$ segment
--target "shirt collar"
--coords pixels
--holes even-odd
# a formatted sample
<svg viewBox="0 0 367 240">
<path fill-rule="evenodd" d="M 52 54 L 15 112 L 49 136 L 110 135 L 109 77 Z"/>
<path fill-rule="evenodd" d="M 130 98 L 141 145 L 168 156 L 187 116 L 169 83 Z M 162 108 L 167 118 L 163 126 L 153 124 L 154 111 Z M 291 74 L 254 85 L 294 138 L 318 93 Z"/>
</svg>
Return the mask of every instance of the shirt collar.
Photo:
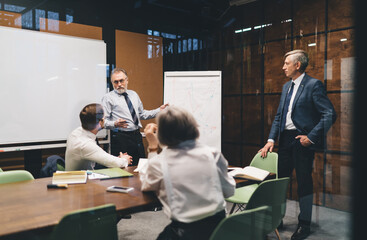
<svg viewBox="0 0 367 240">
<path fill-rule="evenodd" d="M 96 139 L 96 135 L 93 133 L 89 131 L 84 129 L 84 128 L 81 127 L 82 130 L 88 138 L 90 138 L 94 140 Z"/>
<path fill-rule="evenodd" d="M 305 75 L 305 73 L 302 73 L 299 77 L 294 80 L 291 81 L 296 85 L 299 85 Z"/>
</svg>

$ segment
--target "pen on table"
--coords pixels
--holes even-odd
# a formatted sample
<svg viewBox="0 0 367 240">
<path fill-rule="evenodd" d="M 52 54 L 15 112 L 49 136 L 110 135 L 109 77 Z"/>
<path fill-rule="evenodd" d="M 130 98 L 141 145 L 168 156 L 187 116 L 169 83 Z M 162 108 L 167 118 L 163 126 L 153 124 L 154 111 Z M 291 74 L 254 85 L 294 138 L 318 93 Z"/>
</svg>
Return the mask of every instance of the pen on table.
<svg viewBox="0 0 367 240">
<path fill-rule="evenodd" d="M 123 176 L 117 176 L 115 177 L 102 178 L 99 180 L 107 180 L 112 179 L 123 178 Z"/>
<path fill-rule="evenodd" d="M 68 188 L 68 185 L 66 184 L 49 184 L 48 183 L 47 188 Z"/>
</svg>

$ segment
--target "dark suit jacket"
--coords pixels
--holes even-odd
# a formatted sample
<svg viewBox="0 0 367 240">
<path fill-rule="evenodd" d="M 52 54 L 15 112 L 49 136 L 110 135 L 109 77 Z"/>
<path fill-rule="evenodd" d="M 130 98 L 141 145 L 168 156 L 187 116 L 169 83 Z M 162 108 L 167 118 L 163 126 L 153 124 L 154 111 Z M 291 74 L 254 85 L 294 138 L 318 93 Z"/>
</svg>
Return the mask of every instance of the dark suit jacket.
<svg viewBox="0 0 367 240">
<path fill-rule="evenodd" d="M 326 92 L 322 82 L 305 74 L 305 75 L 301 82 L 294 99 L 292 107 L 292 113 L 291 117 L 294 124 L 301 135 L 306 135 L 315 144 L 313 147 L 322 149 L 324 137 L 329 129 L 336 120 L 336 113 L 332 104 L 326 94 Z M 282 115 L 282 111 L 285 101 L 286 95 L 292 81 L 289 81 L 284 84 L 277 113 L 273 122 L 269 136 L 269 139 L 277 140 L 280 133 L 280 123 Z"/>
</svg>

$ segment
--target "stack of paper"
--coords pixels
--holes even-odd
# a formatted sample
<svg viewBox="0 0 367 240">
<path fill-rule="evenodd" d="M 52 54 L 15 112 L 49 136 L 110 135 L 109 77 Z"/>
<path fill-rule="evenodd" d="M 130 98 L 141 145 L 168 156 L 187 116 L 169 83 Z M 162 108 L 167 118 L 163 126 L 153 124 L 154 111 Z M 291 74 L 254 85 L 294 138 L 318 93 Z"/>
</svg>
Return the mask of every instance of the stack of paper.
<svg viewBox="0 0 367 240">
<path fill-rule="evenodd" d="M 52 183 L 53 184 L 69 184 L 86 183 L 87 179 L 87 172 L 85 171 L 57 171 L 53 174 Z"/>
</svg>

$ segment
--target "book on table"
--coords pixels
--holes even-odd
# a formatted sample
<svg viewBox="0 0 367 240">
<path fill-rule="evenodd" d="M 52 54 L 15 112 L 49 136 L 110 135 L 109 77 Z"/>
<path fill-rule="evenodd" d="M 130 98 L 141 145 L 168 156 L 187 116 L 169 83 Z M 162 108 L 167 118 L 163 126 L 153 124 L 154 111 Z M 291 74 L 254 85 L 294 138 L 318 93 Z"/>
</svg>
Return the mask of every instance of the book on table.
<svg viewBox="0 0 367 240">
<path fill-rule="evenodd" d="M 69 184 L 86 183 L 87 179 L 87 172 L 85 171 L 56 171 L 53 175 L 52 180 L 52 184 Z"/>
<path fill-rule="evenodd" d="M 262 181 L 270 174 L 270 172 L 256 167 L 251 166 L 247 166 L 243 168 L 228 168 L 233 170 L 228 173 L 228 174 L 236 178 L 243 178 L 251 180 Z"/>
</svg>

